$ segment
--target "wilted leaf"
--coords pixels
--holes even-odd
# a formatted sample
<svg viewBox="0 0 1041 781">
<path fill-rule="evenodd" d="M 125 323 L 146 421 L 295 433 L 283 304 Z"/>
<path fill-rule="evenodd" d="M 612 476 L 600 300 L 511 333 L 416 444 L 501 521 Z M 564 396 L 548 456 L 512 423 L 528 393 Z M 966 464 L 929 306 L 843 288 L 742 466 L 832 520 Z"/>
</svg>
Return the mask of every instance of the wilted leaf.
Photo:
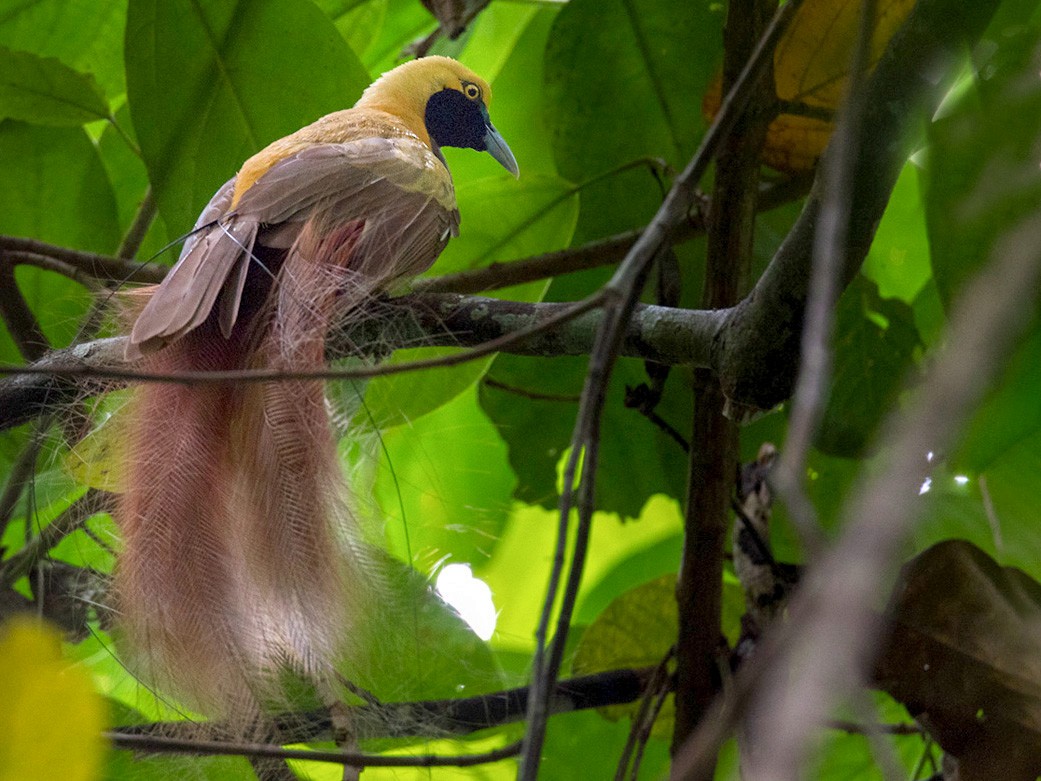
<svg viewBox="0 0 1041 781">
<path fill-rule="evenodd" d="M 1001 566 L 976 547 L 961 539 L 938 543 L 909 562 L 902 571 L 888 611 L 893 631 L 877 664 L 874 676 L 879 685 L 908 707 L 946 751 L 958 757 L 963 781 L 996 778 L 1033 780 L 1041 771 L 1041 586 L 1019 570 Z"/>
<path fill-rule="evenodd" d="M 796 172 L 812 169 L 827 144 L 834 126 L 830 116 L 838 109 L 845 94 L 851 57 L 854 50 L 862 4 L 856 0 L 804 0 L 774 53 L 774 73 L 776 93 L 779 100 L 802 108 L 803 114 L 784 112 L 770 124 L 763 150 L 763 161 L 778 170 Z M 877 5 L 870 55 L 871 67 L 877 62 L 893 34 L 897 31 L 914 4 L 914 0 L 880 0 Z M 721 98 L 721 75 L 710 84 L 703 101 L 703 112 L 712 118 L 719 109 Z"/>
</svg>

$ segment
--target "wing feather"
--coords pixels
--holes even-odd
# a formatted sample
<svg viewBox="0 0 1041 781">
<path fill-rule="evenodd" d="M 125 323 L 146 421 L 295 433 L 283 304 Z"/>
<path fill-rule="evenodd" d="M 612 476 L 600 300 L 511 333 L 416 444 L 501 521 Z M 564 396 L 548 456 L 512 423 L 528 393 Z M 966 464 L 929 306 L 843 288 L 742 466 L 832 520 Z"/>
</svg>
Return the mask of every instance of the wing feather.
<svg viewBox="0 0 1041 781">
<path fill-rule="evenodd" d="M 371 279 L 371 288 L 385 287 L 400 278 L 419 273 L 431 265 L 459 224 L 451 177 L 443 163 L 424 143 L 414 138 L 368 137 L 343 143 L 314 145 L 278 161 L 241 195 L 235 209 L 231 210 L 235 179 L 224 184 L 204 210 L 176 265 L 152 296 L 133 327 L 128 357 L 158 349 L 202 324 L 218 302 L 218 323 L 228 337 L 237 319 L 246 279 L 256 246 L 289 249 L 307 223 L 315 235 L 329 235 L 340 226 L 360 221 L 365 226 L 351 257 L 350 268 Z"/>
</svg>

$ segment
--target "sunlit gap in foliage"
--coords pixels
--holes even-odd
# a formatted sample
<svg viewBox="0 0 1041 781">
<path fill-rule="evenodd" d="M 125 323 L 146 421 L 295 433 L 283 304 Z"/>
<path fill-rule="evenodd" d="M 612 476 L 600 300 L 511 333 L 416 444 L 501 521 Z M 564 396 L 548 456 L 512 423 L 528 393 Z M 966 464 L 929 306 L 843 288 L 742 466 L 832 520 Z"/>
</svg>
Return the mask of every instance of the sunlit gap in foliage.
<svg viewBox="0 0 1041 781">
<path fill-rule="evenodd" d="M 469 625 L 477 636 L 484 640 L 489 640 L 494 632 L 497 621 L 497 612 L 492 599 L 491 589 L 485 582 L 473 576 L 469 564 L 452 563 L 443 567 L 437 575 L 435 587 L 437 592 L 444 601 L 454 608 Z"/>
<path fill-rule="evenodd" d="M 932 477 L 927 476 L 921 485 L 919 491 L 919 495 L 923 495 L 929 492 L 932 486 Z M 935 455 L 933 451 L 928 451 L 926 455 L 926 460 L 928 463 L 932 463 Z"/>
</svg>

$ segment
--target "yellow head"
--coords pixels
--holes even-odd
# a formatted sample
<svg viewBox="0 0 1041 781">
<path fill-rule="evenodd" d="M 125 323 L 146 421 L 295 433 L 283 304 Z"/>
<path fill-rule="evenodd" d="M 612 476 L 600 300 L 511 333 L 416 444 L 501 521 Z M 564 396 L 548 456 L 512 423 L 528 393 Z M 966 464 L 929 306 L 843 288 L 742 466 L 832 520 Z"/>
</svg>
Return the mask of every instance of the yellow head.
<svg viewBox="0 0 1041 781">
<path fill-rule="evenodd" d="M 442 56 L 430 56 L 407 62 L 384 74 L 366 89 L 356 106 L 385 111 L 401 118 L 436 151 L 443 146 L 465 147 L 487 152 L 514 175 L 518 175 L 517 163 L 507 144 L 491 123 L 488 112 L 491 100 L 491 90 L 487 82 L 456 61 Z"/>
</svg>

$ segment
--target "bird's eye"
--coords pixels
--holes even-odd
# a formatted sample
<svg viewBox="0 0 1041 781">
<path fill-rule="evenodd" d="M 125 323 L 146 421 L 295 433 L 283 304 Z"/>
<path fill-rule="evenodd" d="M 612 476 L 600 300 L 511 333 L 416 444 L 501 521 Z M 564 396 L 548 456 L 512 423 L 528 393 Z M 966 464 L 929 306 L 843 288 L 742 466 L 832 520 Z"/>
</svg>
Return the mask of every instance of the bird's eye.
<svg viewBox="0 0 1041 781">
<path fill-rule="evenodd" d="M 468 99 L 473 100 L 480 98 L 481 92 L 480 88 L 476 85 L 471 83 L 465 83 L 463 86 L 463 92 Z"/>
</svg>

